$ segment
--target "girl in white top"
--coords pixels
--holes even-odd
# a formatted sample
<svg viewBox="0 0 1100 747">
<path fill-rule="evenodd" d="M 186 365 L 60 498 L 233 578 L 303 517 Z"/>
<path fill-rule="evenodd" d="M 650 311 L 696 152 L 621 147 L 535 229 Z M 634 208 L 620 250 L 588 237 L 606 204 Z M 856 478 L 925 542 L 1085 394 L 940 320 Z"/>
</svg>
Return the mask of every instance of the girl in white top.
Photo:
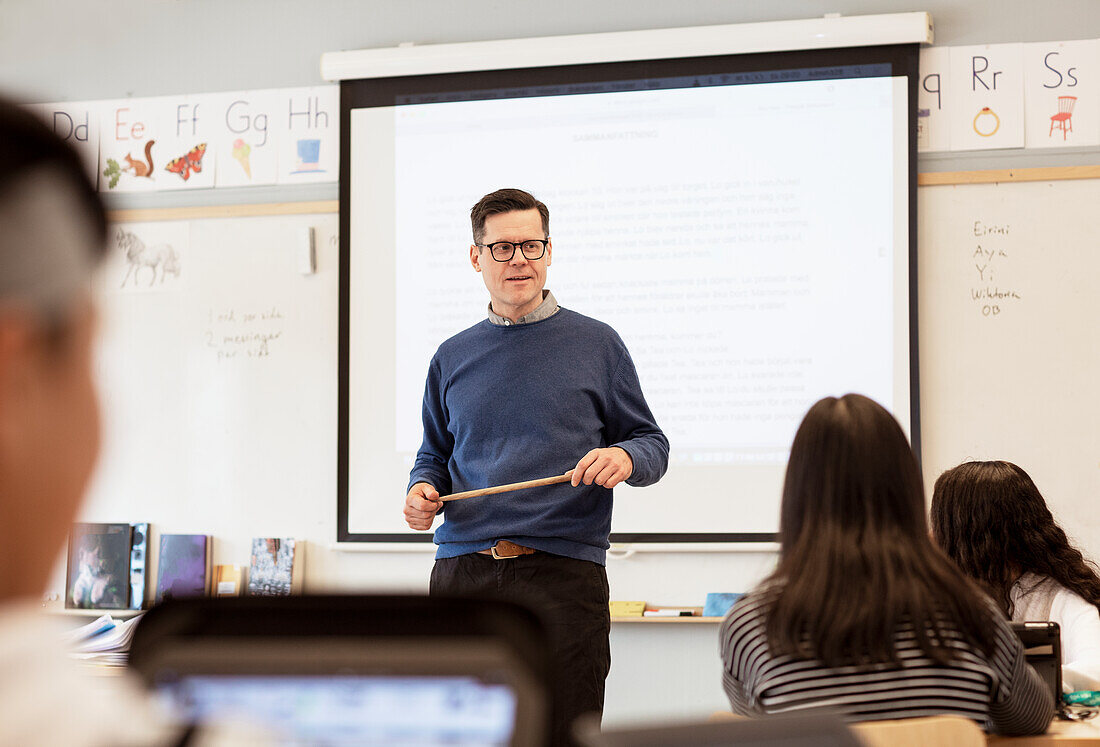
<svg viewBox="0 0 1100 747">
<path fill-rule="evenodd" d="M 1001 461 L 965 463 L 942 474 L 936 482 L 931 507 L 931 526 L 936 541 L 961 569 L 985 589 L 1011 621 L 1054 621 L 1061 627 L 1063 686 L 1066 691 L 1100 689 L 1100 577 L 1094 564 L 1073 547 L 1047 507 L 1045 501 L 1029 475 L 1015 464 Z"/>
</svg>

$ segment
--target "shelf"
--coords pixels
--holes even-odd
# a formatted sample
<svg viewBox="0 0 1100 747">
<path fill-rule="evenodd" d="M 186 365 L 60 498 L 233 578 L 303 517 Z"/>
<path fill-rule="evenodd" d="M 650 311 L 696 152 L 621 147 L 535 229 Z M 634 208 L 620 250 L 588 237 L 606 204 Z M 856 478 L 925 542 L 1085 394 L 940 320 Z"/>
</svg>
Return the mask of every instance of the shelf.
<svg viewBox="0 0 1100 747">
<path fill-rule="evenodd" d="M 324 214 L 338 213 L 339 203 L 335 200 L 323 201 L 284 202 L 274 203 L 214 205 L 158 208 L 113 209 L 107 212 L 111 222 L 123 222 L 245 217 L 279 215 Z"/>
<path fill-rule="evenodd" d="M 114 619 L 118 620 L 131 618 L 149 610 L 119 609 L 74 609 L 58 607 L 43 607 L 44 614 L 96 618 L 105 615 L 109 615 Z"/>
</svg>

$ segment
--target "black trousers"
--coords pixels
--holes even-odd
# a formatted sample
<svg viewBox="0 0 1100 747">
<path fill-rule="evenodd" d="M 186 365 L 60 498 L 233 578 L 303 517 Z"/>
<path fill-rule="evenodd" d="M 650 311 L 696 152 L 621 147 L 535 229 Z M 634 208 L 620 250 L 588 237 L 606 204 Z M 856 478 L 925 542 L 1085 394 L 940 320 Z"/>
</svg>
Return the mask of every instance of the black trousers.
<svg viewBox="0 0 1100 747">
<path fill-rule="evenodd" d="M 552 713 L 553 745 L 571 745 L 570 728 L 574 719 L 584 713 L 602 714 L 606 679 L 610 666 L 608 584 L 605 568 L 595 563 L 540 552 L 497 561 L 489 555 L 475 553 L 436 561 L 431 576 L 430 593 L 492 597 L 522 603 L 536 611 L 544 620 L 549 630 L 551 655 L 556 666 Z"/>
</svg>

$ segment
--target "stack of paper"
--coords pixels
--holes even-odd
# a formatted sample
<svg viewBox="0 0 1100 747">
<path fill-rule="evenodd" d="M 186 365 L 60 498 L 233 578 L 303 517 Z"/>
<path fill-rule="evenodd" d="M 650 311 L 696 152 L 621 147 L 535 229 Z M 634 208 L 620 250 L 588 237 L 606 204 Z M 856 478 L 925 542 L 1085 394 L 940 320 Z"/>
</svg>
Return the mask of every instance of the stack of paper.
<svg viewBox="0 0 1100 747">
<path fill-rule="evenodd" d="M 104 615 L 92 622 L 68 634 L 67 638 L 73 658 L 96 664 L 108 666 L 125 666 L 129 648 L 137 622 L 142 615 L 137 615 L 127 620 L 121 621 L 112 619 L 110 615 Z"/>
<path fill-rule="evenodd" d="M 91 622 L 74 630 L 69 632 L 65 635 L 64 640 L 70 643 L 74 643 L 92 638 L 102 633 L 104 633 L 114 628 L 115 624 L 110 615 L 105 614 Z"/>
</svg>

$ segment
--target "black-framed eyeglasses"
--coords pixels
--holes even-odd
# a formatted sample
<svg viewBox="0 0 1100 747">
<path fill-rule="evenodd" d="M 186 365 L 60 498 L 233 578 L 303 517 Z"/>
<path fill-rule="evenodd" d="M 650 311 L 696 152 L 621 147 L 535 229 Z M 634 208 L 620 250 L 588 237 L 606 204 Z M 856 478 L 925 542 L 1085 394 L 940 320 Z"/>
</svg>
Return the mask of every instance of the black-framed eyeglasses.
<svg viewBox="0 0 1100 747">
<path fill-rule="evenodd" d="M 530 239 L 517 243 L 501 241 L 490 244 L 475 244 L 479 247 L 487 247 L 493 259 L 499 262 L 507 262 L 511 261 L 518 246 L 526 260 L 534 261 L 543 257 L 549 239 Z"/>
</svg>

